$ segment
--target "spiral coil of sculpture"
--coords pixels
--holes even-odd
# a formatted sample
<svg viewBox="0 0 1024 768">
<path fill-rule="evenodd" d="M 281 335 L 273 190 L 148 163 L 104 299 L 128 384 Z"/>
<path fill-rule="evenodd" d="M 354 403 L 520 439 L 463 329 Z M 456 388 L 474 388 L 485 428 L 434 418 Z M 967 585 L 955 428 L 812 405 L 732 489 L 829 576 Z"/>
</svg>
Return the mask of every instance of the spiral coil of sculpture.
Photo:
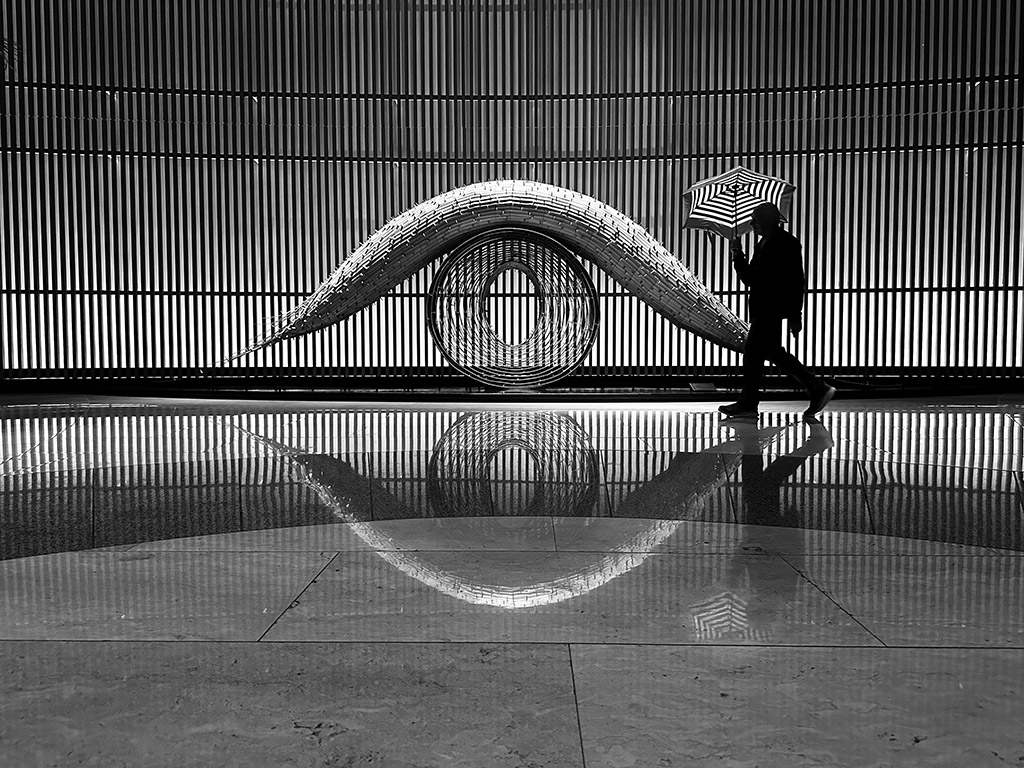
<svg viewBox="0 0 1024 768">
<path fill-rule="evenodd" d="M 471 238 L 448 257 L 433 279 L 428 300 L 428 315 L 431 333 L 442 354 L 457 369 L 482 383 L 505 388 L 539 387 L 564 377 L 582 363 L 596 340 L 598 325 L 598 303 L 596 289 L 583 267 L 563 245 L 539 233 L 519 228 L 503 228 Z M 529 286 L 512 297 L 519 300 L 513 308 L 518 322 L 528 321 L 532 326 L 526 338 L 512 343 L 500 337 L 494 328 L 503 318 L 497 317 L 491 299 L 499 281 L 508 273 L 514 273 L 518 283 Z M 530 303 L 523 298 L 536 301 L 535 317 L 530 317 Z"/>
</svg>

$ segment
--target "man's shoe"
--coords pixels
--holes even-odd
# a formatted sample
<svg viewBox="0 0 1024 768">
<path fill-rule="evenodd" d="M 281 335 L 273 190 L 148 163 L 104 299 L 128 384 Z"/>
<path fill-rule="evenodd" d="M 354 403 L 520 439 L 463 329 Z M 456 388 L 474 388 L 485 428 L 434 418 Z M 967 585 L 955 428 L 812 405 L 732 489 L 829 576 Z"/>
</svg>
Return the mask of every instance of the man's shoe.
<svg viewBox="0 0 1024 768">
<path fill-rule="evenodd" d="M 718 410 L 724 415 L 730 417 L 756 417 L 758 413 L 757 407 L 748 405 L 741 402 L 720 406 Z"/>
<path fill-rule="evenodd" d="M 836 388 L 826 384 L 816 390 L 812 393 L 809 406 L 803 414 L 805 418 L 812 418 L 824 410 L 826 406 L 836 393 Z"/>
</svg>

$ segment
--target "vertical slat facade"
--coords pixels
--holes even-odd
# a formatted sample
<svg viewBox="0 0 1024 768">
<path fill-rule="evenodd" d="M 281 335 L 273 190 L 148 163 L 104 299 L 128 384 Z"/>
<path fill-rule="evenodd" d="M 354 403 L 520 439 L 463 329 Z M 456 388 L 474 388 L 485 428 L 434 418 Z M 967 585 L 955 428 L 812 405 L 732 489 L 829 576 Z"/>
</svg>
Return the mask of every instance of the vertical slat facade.
<svg viewBox="0 0 1024 768">
<path fill-rule="evenodd" d="M 1024 181 L 1021 63 L 1024 11 L 1016 0 L 871 0 L 855 3 L 724 1 L 376 2 L 53 0 L 0 0 L 0 27 L 6 65 L 0 119 L 0 324 L 0 374 L 6 379 L 183 377 L 339 380 L 392 379 L 394 387 L 460 377 L 447 367 L 425 330 L 424 299 L 434 270 L 419 272 L 369 309 L 335 327 L 222 365 L 270 319 L 310 293 L 343 258 L 390 218 L 432 195 L 472 182 L 513 176 L 562 185 L 599 198 L 643 224 L 738 313 L 744 306 L 722 242 L 683 227 L 686 186 L 738 163 L 791 180 L 798 186 L 790 227 L 804 243 L 808 275 L 807 330 L 791 347 L 809 364 L 833 376 L 1018 377 L 1024 364 L 1024 255 L 1021 234 Z M 738 374 L 738 357 L 674 328 L 595 270 L 604 318 L 597 345 L 580 372 L 612 382 L 668 374 L 693 377 Z M 513 296 L 506 319 L 517 323 Z"/>
</svg>

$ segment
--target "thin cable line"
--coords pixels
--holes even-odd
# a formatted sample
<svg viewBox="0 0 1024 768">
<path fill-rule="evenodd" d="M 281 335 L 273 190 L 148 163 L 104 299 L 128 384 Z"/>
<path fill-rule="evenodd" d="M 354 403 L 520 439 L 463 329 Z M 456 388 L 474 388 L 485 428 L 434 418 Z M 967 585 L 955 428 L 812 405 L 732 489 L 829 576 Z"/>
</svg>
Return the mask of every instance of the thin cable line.
<svg viewBox="0 0 1024 768">
<path fill-rule="evenodd" d="M 498 94 L 471 92 L 455 94 L 426 94 L 401 91 L 390 92 L 351 91 L 337 92 L 306 90 L 272 90 L 264 91 L 233 89 L 176 88 L 156 86 L 135 86 L 44 81 L 14 80 L 8 82 L 9 87 L 83 90 L 93 92 L 128 94 L 154 94 L 174 96 L 261 98 L 318 98 L 405 101 L 433 100 L 447 102 L 486 101 L 587 101 L 593 99 L 621 99 L 761 95 L 816 93 L 831 93 L 843 91 L 893 88 L 909 88 L 957 85 L 974 86 L 983 83 L 1021 81 L 1020 73 L 996 73 L 985 75 L 909 80 L 858 81 L 846 83 L 819 84 L 750 88 L 708 88 L 657 90 L 607 91 L 568 93 L 553 90 L 545 93 L 530 92 Z"/>
<path fill-rule="evenodd" d="M 493 152 L 481 151 L 480 155 L 428 156 L 418 151 L 401 154 L 314 154 L 165 152 L 121 149 L 109 147 L 85 148 L 55 148 L 14 146 L 1 149 L 12 154 L 35 156 L 83 156 L 97 158 L 131 158 L 185 160 L 242 160 L 276 162 L 328 162 L 341 164 L 410 162 L 419 165 L 451 164 L 457 167 L 466 164 L 493 165 L 496 161 Z M 1004 141 L 975 142 L 879 146 L 794 148 L 762 150 L 756 153 L 759 158 L 832 157 L 897 154 L 933 153 L 987 149 L 1018 149 L 1022 143 L 1013 139 Z M 518 155 L 504 159 L 519 167 L 531 163 L 598 163 L 654 161 L 685 161 L 735 159 L 735 151 L 696 153 L 689 154 L 648 152 L 644 153 L 597 154 L 581 146 L 570 153 L 543 155 Z M 505 177 L 499 172 L 494 178 Z"/>
</svg>

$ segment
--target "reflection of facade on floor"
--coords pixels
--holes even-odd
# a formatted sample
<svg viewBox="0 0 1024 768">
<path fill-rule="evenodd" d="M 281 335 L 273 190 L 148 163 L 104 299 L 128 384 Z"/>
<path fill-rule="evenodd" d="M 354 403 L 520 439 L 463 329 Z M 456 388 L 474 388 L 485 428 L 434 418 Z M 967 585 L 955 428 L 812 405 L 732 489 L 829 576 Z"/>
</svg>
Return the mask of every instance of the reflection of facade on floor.
<svg viewBox="0 0 1024 768">
<path fill-rule="evenodd" d="M 804 529 L 808 544 L 820 544 L 847 534 L 878 535 L 931 542 L 1024 550 L 1017 474 L 1024 468 L 1024 434 L 1016 406 L 892 405 L 828 413 L 827 422 L 838 438 L 834 449 L 804 462 L 802 471 L 782 487 L 786 502 L 775 515 L 771 493 L 751 508 L 739 464 L 730 480 L 698 499 L 684 500 L 700 483 L 673 490 L 670 469 L 676 463 L 698 478 L 727 472 L 728 454 L 744 452 L 738 439 L 724 443 L 718 414 L 674 409 L 580 409 L 541 416 L 529 410 L 496 412 L 446 408 L 286 407 L 259 408 L 170 403 L 161 405 L 65 405 L 58 408 L 7 408 L 0 423 L 7 457 L 0 471 L 0 559 L 212 534 L 332 523 L 351 515 L 366 522 L 409 517 L 537 515 L 682 519 L 722 523 L 759 522 L 784 535 L 787 527 Z M 296 482 L 297 462 L 281 458 L 305 454 L 311 478 L 344 483 L 351 501 L 339 505 L 342 487 L 334 487 L 334 510 L 319 497 L 312 482 Z M 776 455 L 802 450 L 805 434 L 794 428 L 782 431 L 764 453 Z M 761 419 L 768 426 L 792 425 L 793 413 L 768 412 Z M 550 448 L 543 434 L 563 436 L 559 449 Z M 752 455 L 746 474 L 748 487 L 758 468 Z M 769 477 L 793 461 L 792 457 L 767 470 Z M 720 467 L 700 451 L 724 456 Z"/>
</svg>

